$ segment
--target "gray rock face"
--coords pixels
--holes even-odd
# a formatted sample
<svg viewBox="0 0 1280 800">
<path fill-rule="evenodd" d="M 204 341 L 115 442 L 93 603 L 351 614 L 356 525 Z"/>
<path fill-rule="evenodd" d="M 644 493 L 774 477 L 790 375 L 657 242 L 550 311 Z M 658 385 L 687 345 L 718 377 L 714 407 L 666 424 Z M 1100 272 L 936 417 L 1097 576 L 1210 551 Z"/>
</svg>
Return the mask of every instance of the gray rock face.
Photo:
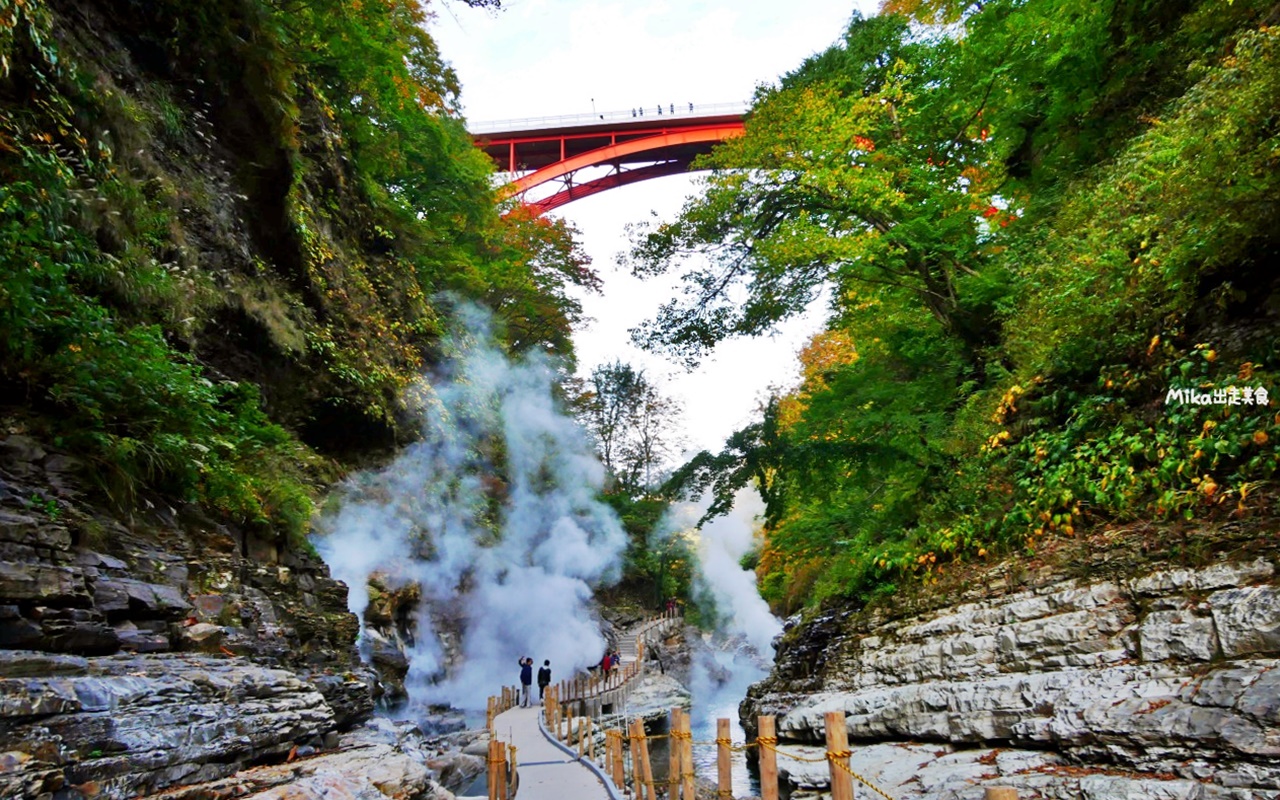
<svg viewBox="0 0 1280 800">
<path fill-rule="evenodd" d="M 166 800 L 207 800 L 211 798 L 252 798 L 256 800 L 411 800 L 453 800 L 453 795 L 437 782 L 436 775 L 413 745 L 410 736 L 388 738 L 376 730 L 359 729 L 341 737 L 333 752 L 304 757 L 279 765 L 251 768 L 230 777 L 168 791 L 157 796 Z"/>
<path fill-rule="evenodd" d="M 1130 581 L 1064 582 L 904 618 L 876 615 L 855 622 L 832 616 L 783 636 L 776 673 L 753 688 L 742 708 L 744 725 L 753 726 L 756 714 L 777 714 L 779 736 L 800 746 L 823 741 L 823 712 L 843 710 L 854 751 L 854 764 L 896 798 L 977 798 L 985 785 L 1013 785 L 1028 796 L 1069 799 L 1280 798 L 1280 601 L 1274 564 L 1262 558 L 1252 563 L 1160 571 Z M 826 786 L 826 766 L 781 761 L 796 788 L 813 792 Z M 795 654 L 824 654 L 823 663 L 800 664 Z M 822 635 L 826 650 L 816 647 L 811 635 Z"/>
<path fill-rule="evenodd" d="M 381 797 L 431 797 L 438 793 L 418 754 L 400 740 L 378 743 L 347 741 L 341 733 L 371 716 L 378 677 L 358 661 L 353 645 L 358 624 L 345 608 L 346 588 L 331 579 L 323 564 L 303 553 L 274 550 L 270 558 L 251 559 L 246 533 L 209 520 L 193 509 L 137 513 L 127 526 L 83 499 L 90 494 L 77 487 L 74 464 L 22 437 L 0 438 L 0 798 L 127 798 L 184 787 L 182 796 L 323 796 Z M 229 780 L 227 795 L 209 785 Z M 237 784 L 237 772 L 258 774 Z M 383 795 L 378 782 L 401 794 Z M 288 768 L 269 767 L 293 759 Z"/>
<path fill-rule="evenodd" d="M 55 773 L 71 785 L 93 782 L 105 796 L 125 796 L 154 791 L 170 785 L 232 773 L 246 760 L 287 753 L 296 741 L 334 728 L 334 714 L 316 688 L 289 671 L 264 668 L 239 659 L 175 656 L 93 658 L 62 662 L 61 675 L 34 677 L 31 663 L 24 664 L 22 652 L 7 652 L 0 659 L 0 750 L 28 754 L 18 774 L 0 774 L 0 796 L 23 796 L 14 780 L 29 786 L 31 773 Z"/>
</svg>

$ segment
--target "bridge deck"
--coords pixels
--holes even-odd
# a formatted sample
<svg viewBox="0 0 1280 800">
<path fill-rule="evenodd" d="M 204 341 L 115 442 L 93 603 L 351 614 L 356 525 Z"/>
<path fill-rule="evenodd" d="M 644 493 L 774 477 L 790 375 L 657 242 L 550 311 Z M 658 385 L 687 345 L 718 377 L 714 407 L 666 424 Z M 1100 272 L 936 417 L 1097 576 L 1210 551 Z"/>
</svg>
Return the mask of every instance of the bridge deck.
<svg viewBox="0 0 1280 800">
<path fill-rule="evenodd" d="M 571 757 L 547 739 L 538 728 L 538 717 L 542 710 L 540 705 L 528 708 L 516 707 L 497 716 L 493 726 L 498 735 L 514 744 L 517 749 L 517 766 L 519 777 L 518 800 L 607 800 L 609 795 L 603 784 L 595 774 L 575 758 Z"/>
<path fill-rule="evenodd" d="M 513 173 L 535 171 L 557 163 L 614 145 L 675 133 L 733 125 L 741 126 L 743 113 L 726 114 L 647 117 L 616 122 L 577 124 L 568 126 L 494 131 L 475 135 L 476 144 L 495 161 L 499 169 Z M 612 159 L 625 164 L 655 161 L 653 154 L 642 152 Z M 686 148 L 678 152 L 664 152 L 662 158 L 691 157 L 706 149 Z"/>
</svg>

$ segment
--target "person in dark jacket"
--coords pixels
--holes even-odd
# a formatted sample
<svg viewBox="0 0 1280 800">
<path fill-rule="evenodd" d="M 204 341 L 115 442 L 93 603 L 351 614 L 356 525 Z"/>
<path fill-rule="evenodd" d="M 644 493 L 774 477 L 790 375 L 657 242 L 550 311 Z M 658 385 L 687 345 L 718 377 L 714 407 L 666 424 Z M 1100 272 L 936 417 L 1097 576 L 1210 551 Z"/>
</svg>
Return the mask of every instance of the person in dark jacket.
<svg viewBox="0 0 1280 800">
<path fill-rule="evenodd" d="M 525 707 L 530 707 L 530 689 L 532 681 L 532 667 L 533 661 L 531 657 L 522 657 L 519 662 L 521 667 L 520 678 L 522 689 L 520 706 Z"/>
<path fill-rule="evenodd" d="M 546 689 L 551 682 L 551 671 L 549 665 L 549 660 L 544 660 L 544 665 L 539 669 L 537 677 L 537 682 L 539 689 L 539 698 L 540 702 L 543 700 Z"/>
</svg>

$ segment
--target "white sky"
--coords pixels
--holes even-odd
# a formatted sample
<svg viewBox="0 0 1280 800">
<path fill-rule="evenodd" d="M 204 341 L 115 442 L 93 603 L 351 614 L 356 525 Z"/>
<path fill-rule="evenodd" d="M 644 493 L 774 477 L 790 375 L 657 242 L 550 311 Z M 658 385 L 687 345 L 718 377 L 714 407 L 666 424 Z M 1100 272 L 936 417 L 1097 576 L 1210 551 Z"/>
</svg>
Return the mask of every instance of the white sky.
<svg viewBox="0 0 1280 800">
<path fill-rule="evenodd" d="M 854 8 L 873 14 L 877 3 L 872 0 L 506 0 L 500 13 L 480 11 L 447 0 L 433 4 L 438 17 L 432 29 L 445 58 L 453 64 L 463 84 L 462 99 L 467 118 L 473 121 L 625 110 L 642 105 L 734 102 L 749 99 L 757 85 L 770 82 L 839 39 Z M 616 357 L 643 368 L 684 405 L 685 435 L 691 448 L 718 450 L 726 436 L 750 421 L 769 386 L 790 386 L 797 376 L 796 352 L 823 323 L 819 309 L 783 328 L 777 337 L 724 342 L 694 373 L 632 347 L 627 330 L 650 316 L 672 295 L 672 282 L 637 280 L 615 266 L 616 255 L 626 249 L 625 224 L 649 219 L 652 211 L 671 219 L 695 184 L 692 176 L 672 176 L 610 190 L 565 206 L 555 212 L 578 225 L 584 247 L 605 281 L 603 296 L 586 296 L 583 306 L 594 321 L 575 334 L 581 374 Z"/>
</svg>

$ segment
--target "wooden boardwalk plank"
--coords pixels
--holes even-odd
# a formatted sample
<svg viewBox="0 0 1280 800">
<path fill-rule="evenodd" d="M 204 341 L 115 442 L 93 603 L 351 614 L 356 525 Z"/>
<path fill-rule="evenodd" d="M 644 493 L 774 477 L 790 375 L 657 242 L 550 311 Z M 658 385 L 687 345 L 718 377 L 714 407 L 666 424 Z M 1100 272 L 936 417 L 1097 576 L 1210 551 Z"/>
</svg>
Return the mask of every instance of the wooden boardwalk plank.
<svg viewBox="0 0 1280 800">
<path fill-rule="evenodd" d="M 606 800 L 610 796 L 599 778 L 585 766 L 558 748 L 541 733 L 537 724 L 541 707 L 521 708 L 517 707 L 495 717 L 494 730 L 500 738 L 516 746 L 519 760 L 519 781 L 518 800 Z"/>
</svg>

